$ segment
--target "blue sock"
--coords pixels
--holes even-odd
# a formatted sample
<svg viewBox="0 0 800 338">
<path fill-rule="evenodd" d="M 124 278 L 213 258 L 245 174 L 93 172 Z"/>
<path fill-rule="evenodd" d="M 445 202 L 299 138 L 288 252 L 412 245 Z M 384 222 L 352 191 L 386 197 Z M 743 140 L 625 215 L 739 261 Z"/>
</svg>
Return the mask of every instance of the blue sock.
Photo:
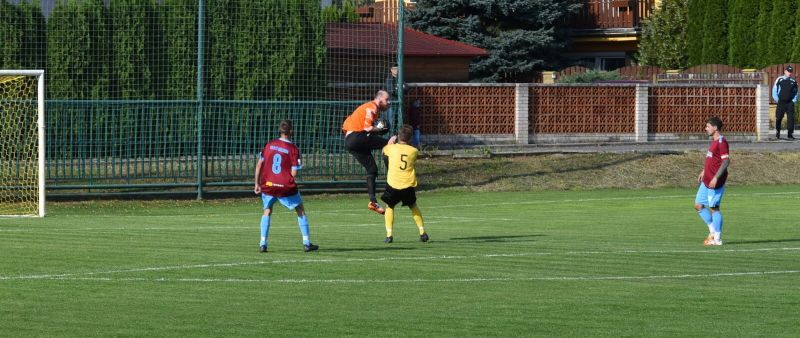
<svg viewBox="0 0 800 338">
<path fill-rule="evenodd" d="M 720 211 L 717 211 L 712 214 L 713 223 L 714 229 L 715 232 L 720 233 L 722 232 L 723 217 Z"/>
<path fill-rule="evenodd" d="M 698 213 L 701 218 L 705 223 L 706 224 L 712 224 L 712 216 L 710 210 L 707 208 L 703 208 Z"/>
<path fill-rule="evenodd" d="M 261 237 L 260 246 L 266 246 L 269 232 L 270 222 L 270 216 L 263 215 L 261 219 L 261 221 L 260 225 L 261 231 L 260 230 Z"/>
<path fill-rule="evenodd" d="M 305 215 L 298 217 L 298 222 L 299 226 L 303 239 L 303 243 L 304 245 L 308 245 L 312 242 L 310 242 L 309 231 L 309 226 L 307 218 Z"/>
</svg>

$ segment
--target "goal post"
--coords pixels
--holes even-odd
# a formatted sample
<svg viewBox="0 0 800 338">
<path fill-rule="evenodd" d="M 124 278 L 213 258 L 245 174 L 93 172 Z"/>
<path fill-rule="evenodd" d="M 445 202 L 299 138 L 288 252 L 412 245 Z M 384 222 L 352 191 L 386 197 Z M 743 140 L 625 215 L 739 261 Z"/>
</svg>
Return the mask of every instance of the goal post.
<svg viewBox="0 0 800 338">
<path fill-rule="evenodd" d="M 44 70 L 0 70 L 0 217 L 45 217 L 45 125 Z"/>
</svg>

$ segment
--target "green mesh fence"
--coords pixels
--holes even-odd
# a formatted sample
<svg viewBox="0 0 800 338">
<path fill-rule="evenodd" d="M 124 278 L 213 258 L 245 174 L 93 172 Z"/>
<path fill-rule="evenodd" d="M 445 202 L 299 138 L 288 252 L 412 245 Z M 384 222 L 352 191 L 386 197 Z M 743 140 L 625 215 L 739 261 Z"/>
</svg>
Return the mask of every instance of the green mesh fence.
<svg viewBox="0 0 800 338">
<path fill-rule="evenodd" d="M 362 184 L 364 171 L 344 149 L 340 126 L 347 115 L 385 86 L 390 67 L 398 61 L 397 1 L 279 0 L 68 0 L 42 5 L 21 0 L 0 0 L 0 69 L 46 69 L 46 173 L 48 188 L 68 193 L 161 191 L 178 188 L 201 194 L 205 191 L 226 190 L 226 186 L 250 187 L 258 152 L 268 140 L 278 137 L 277 124 L 283 117 L 292 119 L 296 128 L 295 142 L 300 146 L 306 166 L 298 180 L 305 185 Z M 395 20 L 375 20 L 374 9 Z"/>
</svg>

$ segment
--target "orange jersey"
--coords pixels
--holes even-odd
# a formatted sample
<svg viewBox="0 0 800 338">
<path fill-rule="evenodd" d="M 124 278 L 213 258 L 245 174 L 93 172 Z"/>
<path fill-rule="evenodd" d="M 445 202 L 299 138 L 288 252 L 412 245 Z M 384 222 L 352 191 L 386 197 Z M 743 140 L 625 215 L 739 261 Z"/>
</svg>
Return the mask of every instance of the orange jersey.
<svg viewBox="0 0 800 338">
<path fill-rule="evenodd" d="M 361 132 L 373 125 L 374 120 L 378 117 L 378 106 L 372 101 L 364 103 L 360 106 L 350 115 L 346 119 L 343 124 L 342 129 L 345 133 L 352 132 Z"/>
</svg>

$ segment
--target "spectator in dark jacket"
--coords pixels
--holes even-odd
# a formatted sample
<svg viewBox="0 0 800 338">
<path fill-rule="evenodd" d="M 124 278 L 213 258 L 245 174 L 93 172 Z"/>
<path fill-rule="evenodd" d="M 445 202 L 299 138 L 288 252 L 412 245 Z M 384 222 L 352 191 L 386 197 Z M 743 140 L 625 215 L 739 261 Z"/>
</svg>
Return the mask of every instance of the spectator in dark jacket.
<svg viewBox="0 0 800 338">
<path fill-rule="evenodd" d="M 772 93 L 772 99 L 777 102 L 775 127 L 776 131 L 776 138 L 780 139 L 780 129 L 784 114 L 787 116 L 787 135 L 788 139 L 794 139 L 793 134 L 795 121 L 794 120 L 794 104 L 797 100 L 798 90 L 798 86 L 796 80 L 792 77 L 793 71 L 793 66 L 787 66 L 783 76 L 777 78 L 773 86 Z"/>
</svg>

